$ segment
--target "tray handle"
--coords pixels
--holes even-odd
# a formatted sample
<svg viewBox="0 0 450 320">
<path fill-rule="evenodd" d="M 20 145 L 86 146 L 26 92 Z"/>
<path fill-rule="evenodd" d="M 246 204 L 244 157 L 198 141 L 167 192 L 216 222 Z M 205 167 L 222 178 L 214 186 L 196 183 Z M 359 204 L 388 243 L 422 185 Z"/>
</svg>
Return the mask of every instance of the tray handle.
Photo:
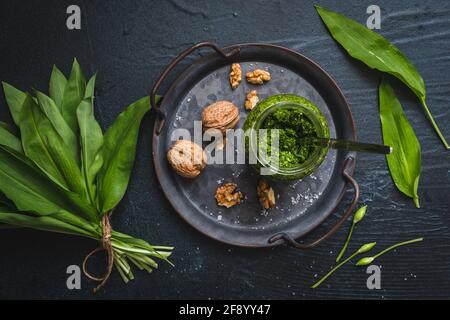
<svg viewBox="0 0 450 320">
<path fill-rule="evenodd" d="M 215 44 L 210 42 L 202 42 L 196 44 L 180 53 L 166 68 L 161 74 L 156 82 L 150 92 L 150 103 L 152 108 L 154 109 L 158 116 L 159 121 L 155 133 L 159 135 L 165 123 L 166 114 L 160 109 L 156 102 L 156 93 L 159 89 L 161 85 L 168 75 L 178 63 L 184 59 L 187 56 L 196 50 L 202 47 L 209 47 L 211 48 L 226 59 L 230 58 L 239 52 L 239 48 L 234 49 L 227 53 L 225 52 Z"/>
<path fill-rule="evenodd" d="M 352 176 L 352 169 L 354 166 L 355 160 L 354 156 L 349 156 L 345 161 L 343 171 L 343 175 L 347 181 L 353 187 L 354 191 L 354 195 L 353 199 L 351 203 L 343 215 L 333 226 L 329 231 L 317 239 L 309 243 L 301 243 L 297 240 L 293 238 L 286 233 L 280 233 L 276 234 L 269 239 L 269 243 L 273 243 L 280 240 L 284 240 L 287 244 L 291 245 L 296 248 L 301 249 L 307 249 L 312 248 L 316 246 L 333 235 L 342 225 L 348 218 L 353 211 L 357 204 L 359 199 L 360 193 L 359 185 L 356 181 Z"/>
</svg>

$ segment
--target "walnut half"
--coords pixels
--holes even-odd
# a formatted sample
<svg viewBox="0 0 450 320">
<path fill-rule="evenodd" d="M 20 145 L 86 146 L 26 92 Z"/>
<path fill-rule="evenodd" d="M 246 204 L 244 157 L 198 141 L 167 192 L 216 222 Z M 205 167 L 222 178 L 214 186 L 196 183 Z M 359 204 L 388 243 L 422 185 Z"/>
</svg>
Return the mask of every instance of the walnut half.
<svg viewBox="0 0 450 320">
<path fill-rule="evenodd" d="M 274 208 L 276 203 L 274 191 L 269 185 L 265 179 L 260 179 L 257 188 L 257 192 L 260 202 L 264 209 Z"/>
<path fill-rule="evenodd" d="M 246 78 L 248 82 L 252 84 L 256 84 L 260 85 L 267 81 L 271 80 L 271 76 L 269 72 L 264 70 L 258 69 L 255 70 L 250 72 L 247 72 L 246 74 Z"/>
<path fill-rule="evenodd" d="M 242 196 L 241 192 L 237 191 L 237 185 L 234 183 L 226 183 L 220 186 L 219 186 L 217 190 L 216 189 L 215 197 L 219 206 L 223 206 L 229 208 L 236 205 L 240 204 Z"/>
<path fill-rule="evenodd" d="M 237 63 L 233 63 L 231 67 L 231 71 L 229 77 L 231 86 L 233 90 L 236 89 L 239 85 L 242 79 L 242 73 L 241 69 L 240 64 Z"/>
<path fill-rule="evenodd" d="M 257 91 L 255 90 L 251 90 L 247 95 L 245 102 L 245 109 L 248 110 L 252 110 L 256 105 L 259 101 L 259 97 L 257 95 Z"/>
</svg>

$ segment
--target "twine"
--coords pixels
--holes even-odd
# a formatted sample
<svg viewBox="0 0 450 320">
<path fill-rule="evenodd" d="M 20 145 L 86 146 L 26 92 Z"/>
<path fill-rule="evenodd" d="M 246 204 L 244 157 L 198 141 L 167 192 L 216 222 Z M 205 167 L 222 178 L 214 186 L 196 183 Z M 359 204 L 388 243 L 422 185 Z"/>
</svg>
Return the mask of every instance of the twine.
<svg viewBox="0 0 450 320">
<path fill-rule="evenodd" d="M 101 222 L 103 231 L 103 235 L 101 241 L 101 245 L 92 251 L 84 258 L 82 266 L 83 272 L 85 276 L 92 280 L 96 281 L 101 283 L 92 291 L 96 292 L 105 284 L 111 275 L 114 262 L 114 253 L 111 240 L 111 236 L 112 228 L 110 222 L 110 217 L 111 213 L 107 213 L 103 215 Z M 101 277 L 97 277 L 88 272 L 86 268 L 86 265 L 89 259 L 95 254 L 103 250 L 106 251 L 108 256 L 107 269 L 106 273 Z"/>
</svg>

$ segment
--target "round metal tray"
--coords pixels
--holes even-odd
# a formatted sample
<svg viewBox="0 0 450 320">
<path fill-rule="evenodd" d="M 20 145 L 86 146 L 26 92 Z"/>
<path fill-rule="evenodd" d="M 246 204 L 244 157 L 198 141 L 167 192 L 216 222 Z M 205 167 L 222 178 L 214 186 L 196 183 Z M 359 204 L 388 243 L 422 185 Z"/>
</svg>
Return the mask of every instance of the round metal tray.
<svg viewBox="0 0 450 320">
<path fill-rule="evenodd" d="M 200 43 L 182 52 L 164 71 L 152 90 L 151 99 L 153 107 L 158 114 L 153 135 L 153 156 L 156 173 L 162 189 L 169 201 L 182 218 L 196 229 L 210 237 L 229 244 L 248 247 L 266 247 L 288 242 L 299 248 L 308 248 L 316 245 L 333 234 L 351 213 L 359 197 L 359 187 L 352 177 L 355 165 L 355 153 L 331 150 L 322 164 L 315 173 L 301 180 L 290 182 L 269 182 L 275 191 L 277 199 L 276 208 L 266 211 L 262 210 L 255 190 L 259 176 L 248 164 L 209 164 L 197 179 L 186 179 L 177 175 L 167 162 L 166 154 L 173 142 L 172 133 L 179 128 L 189 129 L 193 135 L 193 122 L 201 119 L 201 113 L 204 107 L 218 100 L 230 100 L 240 108 L 241 119 L 238 127 L 242 126 L 248 113 L 243 106 L 247 92 L 256 88 L 260 100 L 278 93 L 290 93 L 305 97 L 314 103 L 323 112 L 329 123 L 331 137 L 352 140 L 356 139 L 354 121 L 346 99 L 332 78 L 313 61 L 298 53 L 283 47 L 266 44 L 240 44 L 221 49 L 211 43 Z M 355 188 L 354 200 L 338 221 L 327 233 L 311 243 L 305 244 L 295 240 L 305 235 L 319 225 L 332 213 L 343 197 L 348 182 Z M 166 77 L 176 64 L 189 54 L 200 47 L 214 48 L 214 53 L 198 59 L 177 78 L 165 94 L 159 106 L 155 102 L 155 94 Z M 218 186 L 226 182 L 235 182 L 245 197 L 243 203 L 228 209 L 217 205 L 214 195 Z M 245 73 L 256 68 L 268 70 L 273 78 L 262 86 L 251 85 L 245 81 Z M 239 61 L 243 72 L 243 80 L 237 90 L 232 90 L 229 83 L 230 64 Z"/>
</svg>

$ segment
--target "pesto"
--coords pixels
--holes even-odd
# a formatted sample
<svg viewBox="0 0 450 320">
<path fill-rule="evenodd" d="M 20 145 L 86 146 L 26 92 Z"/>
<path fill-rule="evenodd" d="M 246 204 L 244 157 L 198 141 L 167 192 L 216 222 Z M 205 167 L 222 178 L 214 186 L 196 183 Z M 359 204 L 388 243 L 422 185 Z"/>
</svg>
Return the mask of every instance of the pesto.
<svg viewBox="0 0 450 320">
<path fill-rule="evenodd" d="M 292 108 L 285 108 L 274 111 L 265 118 L 261 127 L 264 129 L 268 129 L 268 135 L 269 139 L 260 142 L 266 144 L 267 154 L 270 155 L 271 147 L 271 141 L 270 137 L 272 129 L 278 129 L 279 137 L 279 163 L 280 167 L 287 168 L 296 167 L 305 162 L 314 150 L 314 146 L 310 143 L 301 143 L 300 139 L 305 136 L 317 136 L 317 133 L 312 123 L 304 113 L 300 110 Z"/>
<path fill-rule="evenodd" d="M 264 167 L 272 172 L 270 178 L 277 180 L 294 180 L 303 178 L 315 171 L 325 158 L 329 149 L 315 147 L 309 143 L 301 145 L 301 136 L 314 136 L 328 138 L 330 134 L 327 121 L 319 109 L 310 101 L 305 98 L 291 94 L 278 94 L 266 98 L 258 103 L 248 115 L 243 127 L 245 134 L 245 142 L 249 160 L 256 159 L 257 163 L 251 165 L 258 171 Z M 272 163 L 271 150 L 271 129 L 278 129 L 279 136 L 278 143 L 278 163 Z M 264 129 L 266 134 L 262 134 L 261 129 Z M 265 171 L 264 175 L 269 174 Z"/>
</svg>

